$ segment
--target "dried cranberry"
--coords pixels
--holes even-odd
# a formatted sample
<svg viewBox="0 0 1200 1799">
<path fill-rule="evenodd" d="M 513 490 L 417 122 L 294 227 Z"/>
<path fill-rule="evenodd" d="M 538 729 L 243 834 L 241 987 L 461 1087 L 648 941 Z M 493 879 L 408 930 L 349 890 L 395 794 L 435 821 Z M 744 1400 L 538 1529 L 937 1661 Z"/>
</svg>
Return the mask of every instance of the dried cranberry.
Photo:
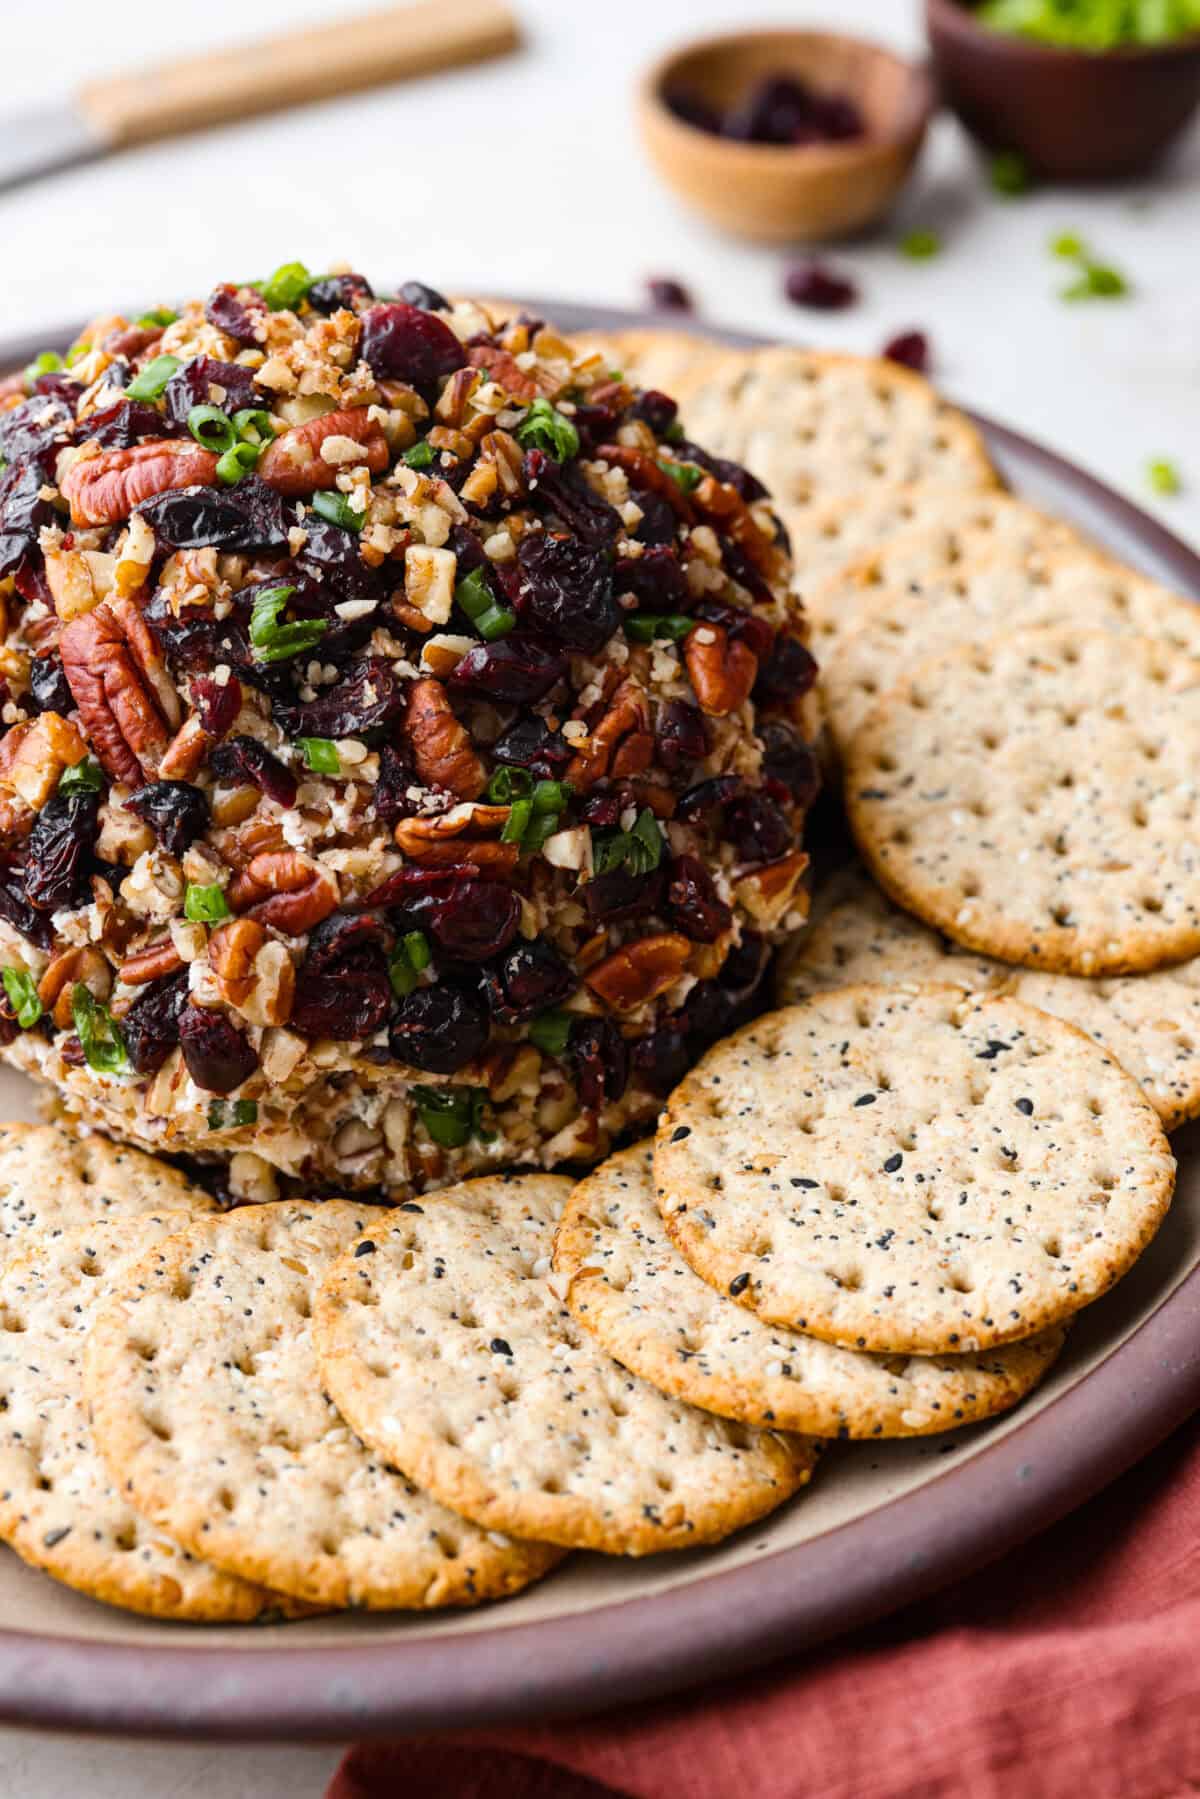
<svg viewBox="0 0 1200 1799">
<path fill-rule="evenodd" d="M 10 466 L 28 461 L 35 456 L 42 457 L 71 441 L 75 426 L 74 407 L 57 396 L 36 394 L 9 411 L 0 414 L 0 455 Z"/>
<path fill-rule="evenodd" d="M 854 281 L 829 266 L 811 260 L 791 267 L 785 278 L 785 295 L 792 303 L 807 308 L 826 311 L 846 309 L 858 300 L 858 289 Z"/>
<path fill-rule="evenodd" d="M 363 314 L 361 353 L 377 377 L 405 381 L 428 396 L 440 380 L 467 364 L 467 351 L 438 315 L 402 301 L 375 305 Z"/>
<path fill-rule="evenodd" d="M 671 700 L 660 708 L 656 726 L 656 755 L 662 766 L 671 773 L 676 773 L 687 765 L 701 761 L 708 755 L 710 747 L 708 731 L 703 716 L 695 706 L 680 700 Z"/>
<path fill-rule="evenodd" d="M 522 538 L 517 559 L 522 578 L 522 612 L 537 630 L 555 642 L 592 654 L 600 650 L 618 629 L 621 615 L 614 598 L 612 570 L 606 553 L 572 539 L 532 533 Z"/>
<path fill-rule="evenodd" d="M 929 339 L 923 331 L 911 330 L 896 335 L 885 344 L 882 353 L 886 359 L 924 375 L 928 372 L 931 362 Z"/>
<path fill-rule="evenodd" d="M 648 296 L 652 307 L 659 311 L 691 312 L 692 308 L 692 300 L 689 292 L 678 280 L 668 277 L 649 277 L 646 284 Z"/>
<path fill-rule="evenodd" d="M 690 440 L 684 438 L 674 445 L 675 454 L 679 459 L 694 463 L 713 475 L 719 481 L 731 486 L 747 504 L 768 497 L 768 491 L 760 480 L 740 464 L 730 459 L 716 456 Z"/>
<path fill-rule="evenodd" d="M 213 547 L 231 551 L 277 550 L 287 548 L 287 525 L 282 498 L 253 474 L 229 489 L 195 486 L 166 492 L 142 504 L 138 509 L 164 543 L 176 549 Z"/>
<path fill-rule="evenodd" d="M 242 299 L 236 288 L 228 283 L 217 287 L 207 301 L 205 308 L 205 317 L 214 327 L 244 346 L 250 347 L 258 344 L 257 330 L 259 323 L 265 314 L 265 303 Z"/>
<path fill-rule="evenodd" d="M 439 946 L 456 959 L 472 962 L 484 961 L 506 949 L 516 936 L 522 910 L 517 894 L 502 882 L 486 879 L 454 881 L 448 893 L 432 907 L 429 921 L 432 932 Z"/>
<path fill-rule="evenodd" d="M 63 403 L 71 416 L 75 415 L 84 391 L 83 384 L 64 371 L 54 371 L 38 376 L 33 385 L 34 395 L 51 397 Z M 105 373 L 105 383 L 121 387 L 127 384 L 120 377 L 128 365 L 113 363 Z"/>
<path fill-rule="evenodd" d="M 41 527 L 57 522 L 57 515 L 49 502 L 42 498 L 42 488 L 47 478 L 36 459 L 10 466 L 0 477 L 0 578 L 13 574 L 27 555 L 40 556 L 38 540 Z"/>
<path fill-rule="evenodd" d="M 599 828 L 611 827 L 617 824 L 626 805 L 630 802 L 623 783 L 619 789 L 598 789 L 584 798 L 580 807 L 580 821 Z"/>
<path fill-rule="evenodd" d="M 526 1021 L 540 1012 L 559 1005 L 575 990 L 577 982 L 569 966 L 551 946 L 539 939 L 514 945 L 496 965 L 483 972 L 483 992 L 493 1016 L 502 1024 L 513 1025 Z"/>
<path fill-rule="evenodd" d="M 496 761 L 502 764 L 526 768 L 539 779 L 554 779 L 570 764 L 574 753 L 569 743 L 558 731 L 553 731 L 541 717 L 533 715 L 517 719 L 494 744 L 492 753 Z"/>
<path fill-rule="evenodd" d="M 624 529 L 620 516 L 609 503 L 593 491 L 573 463 L 558 463 L 544 452 L 536 449 L 525 453 L 523 468 L 530 489 L 529 502 L 543 517 L 547 513 L 557 518 L 585 543 L 593 547 L 610 547 Z"/>
<path fill-rule="evenodd" d="M 582 890 L 589 918 L 592 922 L 609 924 L 646 915 L 655 911 L 662 897 L 665 876 L 660 868 L 642 876 L 623 869 L 598 876 L 587 884 Z"/>
<path fill-rule="evenodd" d="M 25 894 L 31 906 L 49 912 L 60 907 L 76 908 L 90 898 L 89 871 L 98 832 L 99 795 L 91 792 L 52 796 L 38 813 L 27 843 L 25 870 Z"/>
<path fill-rule="evenodd" d="M 184 972 L 148 984 L 141 989 L 121 1020 L 130 1062 L 140 1076 L 154 1075 L 180 1041 L 180 1017 L 188 1003 L 188 975 Z"/>
<path fill-rule="evenodd" d="M 25 871 L 18 862 L 0 867 L 0 917 L 38 948 L 48 951 L 54 946 L 54 931 L 49 914 L 35 909 L 25 897 Z"/>
<path fill-rule="evenodd" d="M 818 673 L 816 661 L 804 644 L 794 637 L 780 632 L 771 656 L 760 668 L 753 691 L 755 703 L 768 705 L 789 703 L 802 697 L 812 688 Z"/>
<path fill-rule="evenodd" d="M 100 412 L 93 414 L 87 422 L 87 436 L 105 448 L 126 448 L 146 439 L 160 438 L 168 434 L 168 425 L 155 406 L 128 401 L 120 401 Z"/>
<path fill-rule="evenodd" d="M 210 813 L 209 801 L 205 792 L 197 786 L 177 781 L 157 781 L 140 788 L 124 802 L 127 809 L 150 826 L 166 853 L 177 857 L 207 829 Z"/>
<path fill-rule="evenodd" d="M 788 725 L 776 720 L 760 724 L 759 732 L 763 745 L 763 773 L 766 778 L 778 783 L 789 792 L 797 805 L 806 808 L 815 800 L 821 786 L 820 765 L 814 751 L 800 740 Z"/>
<path fill-rule="evenodd" d="M 298 978 L 289 1023 L 291 1028 L 313 1038 L 347 1041 L 370 1037 L 386 1023 L 393 1002 L 385 953 L 393 935 L 377 916 L 336 914 L 318 925 L 310 935 L 307 956 Z"/>
<path fill-rule="evenodd" d="M 532 703 L 543 698 L 567 673 L 567 657 L 529 637 L 511 636 L 474 647 L 461 658 L 449 676 L 449 685 L 495 700 L 516 704 Z"/>
<path fill-rule="evenodd" d="M 679 800 L 675 815 L 681 822 L 694 822 L 701 819 L 714 810 L 726 806 L 742 792 L 743 784 L 741 777 L 730 775 L 710 777 L 688 789 Z"/>
<path fill-rule="evenodd" d="M 725 834 L 732 843 L 739 858 L 744 861 L 757 863 L 773 861 L 786 854 L 794 847 L 794 837 L 787 820 L 774 803 L 762 793 L 747 793 L 732 802 L 725 810 Z"/>
<path fill-rule="evenodd" d="M 219 739 L 224 737 L 232 727 L 241 708 L 242 698 L 240 683 L 231 677 L 221 684 L 208 675 L 193 676 L 191 684 L 191 697 L 197 708 L 201 728 L 210 736 Z"/>
<path fill-rule="evenodd" d="M 393 824 L 411 813 L 411 805 L 406 796 L 406 789 L 414 784 L 414 775 L 402 751 L 392 744 L 385 744 L 379 752 L 379 771 L 374 790 L 374 803 L 376 816 L 381 822 Z"/>
<path fill-rule="evenodd" d="M 394 726 L 403 714 L 406 706 L 405 688 L 390 662 L 382 658 L 368 658 L 351 671 L 343 680 L 320 694 L 316 700 L 303 704 L 275 704 L 275 714 L 282 728 L 291 736 L 313 736 L 337 739 L 347 737 L 369 738 Z"/>
<path fill-rule="evenodd" d="M 169 380 L 162 394 L 166 419 L 181 429 L 186 429 L 191 410 L 198 405 L 216 405 L 231 417 L 238 410 L 252 407 L 257 403 L 252 371 L 240 365 L 225 362 L 206 356 L 199 356 L 185 363 Z M 221 389 L 222 396 L 218 403 L 211 395 L 214 388 Z"/>
<path fill-rule="evenodd" d="M 733 919 L 732 909 L 719 898 L 711 875 L 703 863 L 695 856 L 683 855 L 672 860 L 667 894 L 667 904 L 671 921 L 691 940 L 702 943 L 713 943 L 732 926 Z"/>
<path fill-rule="evenodd" d="M 450 310 L 450 302 L 437 290 L 420 281 L 407 281 L 399 289 L 399 299 L 412 306 L 428 311 L 437 312 Z"/>
<path fill-rule="evenodd" d="M 257 1069 L 258 1058 L 244 1033 L 220 1012 L 189 1004 L 182 1009 L 179 1021 L 179 1040 L 186 1066 L 193 1082 L 203 1090 L 221 1095 L 227 1095 L 243 1084 Z"/>
<path fill-rule="evenodd" d="M 768 583 L 741 546 L 726 538 L 721 538 L 722 561 L 727 572 L 741 586 L 747 590 L 755 602 L 769 608 L 774 602 L 774 595 Z M 767 646 L 768 652 L 774 639 L 773 630 Z"/>
<path fill-rule="evenodd" d="M 644 490 L 637 490 L 636 501 L 642 515 L 632 535 L 637 542 L 652 546 L 668 546 L 674 544 L 678 527 L 678 522 L 674 509 L 662 495 Z"/>
<path fill-rule="evenodd" d="M 722 116 L 719 110 L 703 95 L 691 87 L 681 85 L 672 87 L 664 93 L 665 104 L 676 117 L 697 129 L 713 134 L 720 134 L 722 126 Z"/>
<path fill-rule="evenodd" d="M 217 746 L 210 755 L 210 767 L 219 780 L 233 784 L 255 786 L 267 797 L 285 808 L 291 808 L 295 803 L 298 787 L 297 779 L 286 766 L 257 740 L 248 736 L 239 735 Z"/>
<path fill-rule="evenodd" d="M 579 1019 L 572 1024 L 565 1057 L 573 1072 L 581 1106 L 586 1110 L 597 1111 L 605 1104 L 620 1099 L 628 1083 L 630 1063 L 629 1048 L 617 1027 L 610 1018 Z"/>
<path fill-rule="evenodd" d="M 29 710 L 55 712 L 65 716 L 74 708 L 74 700 L 67 682 L 60 657 L 54 650 L 32 658 L 30 669 L 30 689 L 25 703 Z"/>
<path fill-rule="evenodd" d="M 717 978 L 719 984 L 737 1005 L 754 997 L 766 970 L 770 954 L 768 942 L 756 933 L 748 931 L 743 933 L 741 941 L 730 951 Z"/>
<path fill-rule="evenodd" d="M 686 1073 L 691 1063 L 687 1036 L 682 1030 L 668 1026 L 659 1029 L 635 1041 L 632 1046 L 632 1065 L 634 1077 L 654 1095 L 664 1098 L 668 1096 Z"/>
<path fill-rule="evenodd" d="M 656 389 L 647 389 L 637 394 L 630 409 L 631 416 L 644 422 L 657 437 L 664 438 L 674 424 L 678 413 L 678 404 L 672 397 Z"/>
<path fill-rule="evenodd" d="M 679 557 L 673 548 L 662 544 L 650 546 L 641 557 L 619 558 L 615 564 L 613 580 L 617 593 L 632 593 L 642 607 L 661 612 L 682 612 L 690 609 L 691 601 Z"/>
<path fill-rule="evenodd" d="M 374 292 L 367 278 L 358 272 L 324 277 L 312 283 L 307 296 L 309 302 L 316 311 L 324 315 L 343 309 L 359 312 L 374 300 Z"/>
<path fill-rule="evenodd" d="M 457 985 L 444 981 L 428 987 L 419 987 L 401 1003 L 390 1025 L 389 1042 L 392 1054 L 401 1061 L 432 1073 L 451 1074 L 479 1056 L 489 1036 L 488 1016 L 480 1002 Z"/>
<path fill-rule="evenodd" d="M 330 601 L 368 599 L 382 601 L 388 593 L 389 580 L 383 572 L 371 569 L 359 554 L 360 539 L 357 534 L 309 512 L 304 521 L 306 540 L 295 562 L 300 570 L 328 588 Z"/>
</svg>

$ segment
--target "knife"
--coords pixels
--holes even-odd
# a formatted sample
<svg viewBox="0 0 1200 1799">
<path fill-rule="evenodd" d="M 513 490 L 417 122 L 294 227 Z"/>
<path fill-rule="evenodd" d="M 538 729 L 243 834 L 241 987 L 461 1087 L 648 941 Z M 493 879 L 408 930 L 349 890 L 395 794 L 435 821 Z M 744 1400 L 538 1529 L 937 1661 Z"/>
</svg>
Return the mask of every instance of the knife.
<svg viewBox="0 0 1200 1799">
<path fill-rule="evenodd" d="M 394 7 L 332 25 L 294 33 L 87 84 L 72 99 L 9 118 L 0 137 L 0 193 L 22 183 L 126 148 L 503 54 L 519 46 L 519 26 L 503 0 L 424 0 L 419 4 Z"/>
</svg>

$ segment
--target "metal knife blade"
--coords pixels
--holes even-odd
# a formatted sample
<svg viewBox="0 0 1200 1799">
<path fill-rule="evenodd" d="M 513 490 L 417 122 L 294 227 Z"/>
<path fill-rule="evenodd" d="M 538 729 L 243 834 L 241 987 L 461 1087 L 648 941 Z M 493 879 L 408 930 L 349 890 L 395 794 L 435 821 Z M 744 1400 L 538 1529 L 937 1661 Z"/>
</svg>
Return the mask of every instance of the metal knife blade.
<svg viewBox="0 0 1200 1799">
<path fill-rule="evenodd" d="M 0 193 L 47 174 L 102 156 L 110 148 L 101 133 L 87 122 L 68 102 L 38 108 L 4 120 L 4 130 L 0 134 Z"/>
</svg>

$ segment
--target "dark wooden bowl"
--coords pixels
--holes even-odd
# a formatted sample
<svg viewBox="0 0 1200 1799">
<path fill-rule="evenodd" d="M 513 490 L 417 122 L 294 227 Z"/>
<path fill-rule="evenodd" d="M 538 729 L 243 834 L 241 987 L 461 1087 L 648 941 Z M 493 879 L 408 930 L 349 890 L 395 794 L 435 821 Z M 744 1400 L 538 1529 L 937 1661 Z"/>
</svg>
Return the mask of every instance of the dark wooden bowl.
<svg viewBox="0 0 1200 1799">
<path fill-rule="evenodd" d="M 1099 180 L 1134 175 L 1152 166 L 1184 128 L 1200 103 L 1200 33 L 1162 46 L 1092 53 L 1050 46 L 978 25 L 964 0 L 925 0 L 926 25 L 935 66 L 946 100 L 969 130 L 989 148 L 1021 152 L 1033 173 L 1062 180 Z"/>
</svg>

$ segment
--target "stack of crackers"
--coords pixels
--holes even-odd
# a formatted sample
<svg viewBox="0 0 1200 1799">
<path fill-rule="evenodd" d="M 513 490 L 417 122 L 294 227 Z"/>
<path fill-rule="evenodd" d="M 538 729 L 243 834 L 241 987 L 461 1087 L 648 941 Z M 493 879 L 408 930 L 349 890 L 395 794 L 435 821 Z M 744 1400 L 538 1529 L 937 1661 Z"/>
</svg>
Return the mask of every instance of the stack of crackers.
<svg viewBox="0 0 1200 1799">
<path fill-rule="evenodd" d="M 635 1556 L 714 1543 L 800 1494 L 825 1440 L 930 1434 L 1002 1413 L 1034 1388 L 1061 1351 L 1069 1321 L 1133 1265 L 1170 1206 L 1175 1167 L 1165 1132 L 1200 1113 L 1200 832 L 1200 612 L 1002 491 L 977 432 L 917 377 L 888 365 L 790 350 L 736 352 L 668 336 L 626 333 L 605 348 L 643 383 L 675 393 L 691 432 L 759 473 L 779 500 L 822 648 L 828 726 L 861 859 L 816 894 L 813 921 L 779 969 L 779 1008 L 714 1047 L 668 1100 L 654 1142 L 625 1147 L 580 1182 L 546 1173 L 487 1176 L 385 1211 L 356 1200 L 287 1200 L 225 1213 L 179 1173 L 143 1154 L 46 1126 L 0 1126 L 0 1535 L 29 1562 L 86 1594 L 153 1616 L 204 1621 L 280 1620 L 332 1609 L 425 1609 L 498 1599 L 549 1573 L 571 1549 Z"/>
</svg>

